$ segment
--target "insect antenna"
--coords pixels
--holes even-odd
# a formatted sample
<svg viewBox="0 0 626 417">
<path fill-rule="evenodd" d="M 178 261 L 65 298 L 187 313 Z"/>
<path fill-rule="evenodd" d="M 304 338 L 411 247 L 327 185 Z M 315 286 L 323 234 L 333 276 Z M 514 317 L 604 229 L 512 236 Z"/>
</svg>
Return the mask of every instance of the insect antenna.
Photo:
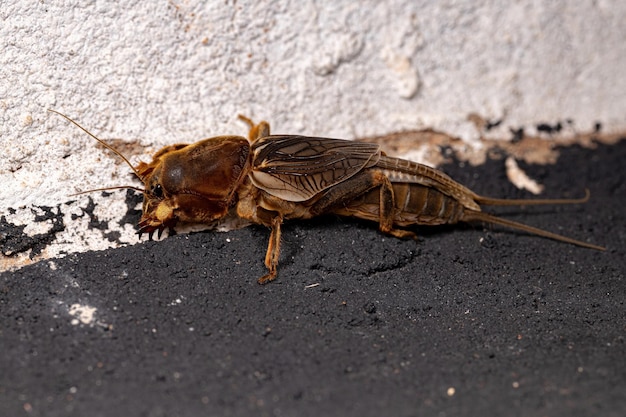
<svg viewBox="0 0 626 417">
<path fill-rule="evenodd" d="M 48 111 L 59 115 L 69 121 L 98 142 L 105 147 L 110 150 L 124 161 L 131 169 L 134 174 L 143 182 L 143 178 L 123 154 L 102 140 L 100 139 L 83 127 L 78 123 L 62 113 L 52 109 L 48 109 Z M 134 187 L 123 186 L 119 188 L 132 188 Z M 91 190 L 94 191 L 98 191 L 101 189 Z M 87 193 L 92 191 L 86 191 Z"/>
<path fill-rule="evenodd" d="M 104 191 L 120 189 L 131 189 L 142 193 L 146 190 L 144 190 L 138 187 L 128 185 L 126 186 L 115 186 L 99 188 L 87 190 L 71 194 L 68 196 L 74 196 L 91 193 L 93 192 Z"/>
</svg>

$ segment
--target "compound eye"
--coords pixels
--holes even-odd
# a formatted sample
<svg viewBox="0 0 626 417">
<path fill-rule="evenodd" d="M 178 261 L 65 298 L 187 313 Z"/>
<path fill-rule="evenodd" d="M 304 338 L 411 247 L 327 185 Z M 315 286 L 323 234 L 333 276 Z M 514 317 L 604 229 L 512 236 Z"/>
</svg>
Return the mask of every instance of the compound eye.
<svg viewBox="0 0 626 417">
<path fill-rule="evenodd" d="M 163 190 L 161 185 L 157 183 L 158 184 L 153 185 L 151 191 L 152 195 L 153 195 L 158 198 L 162 198 L 163 196 Z"/>
</svg>

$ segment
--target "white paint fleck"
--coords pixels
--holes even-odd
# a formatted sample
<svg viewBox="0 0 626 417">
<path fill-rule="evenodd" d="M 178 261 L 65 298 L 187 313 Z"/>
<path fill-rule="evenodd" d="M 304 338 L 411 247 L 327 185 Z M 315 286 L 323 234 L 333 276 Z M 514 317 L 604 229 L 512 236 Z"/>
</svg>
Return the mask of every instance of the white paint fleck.
<svg viewBox="0 0 626 417">
<path fill-rule="evenodd" d="M 543 190 L 544 186 L 539 184 L 534 180 L 528 177 L 526 173 L 518 166 L 516 161 L 511 155 L 505 160 L 506 173 L 508 178 L 517 188 L 521 189 L 525 189 L 536 195 L 540 194 Z"/>
<path fill-rule="evenodd" d="M 75 318 L 71 321 L 72 325 L 78 325 L 79 323 L 88 324 L 93 324 L 95 319 L 96 308 L 90 306 L 78 304 L 77 303 L 71 305 L 68 311 L 69 314 Z"/>
<path fill-rule="evenodd" d="M 180 296 L 169 303 L 171 304 L 169 305 L 174 306 L 182 304 L 183 300 L 186 297 L 182 296 Z"/>
</svg>

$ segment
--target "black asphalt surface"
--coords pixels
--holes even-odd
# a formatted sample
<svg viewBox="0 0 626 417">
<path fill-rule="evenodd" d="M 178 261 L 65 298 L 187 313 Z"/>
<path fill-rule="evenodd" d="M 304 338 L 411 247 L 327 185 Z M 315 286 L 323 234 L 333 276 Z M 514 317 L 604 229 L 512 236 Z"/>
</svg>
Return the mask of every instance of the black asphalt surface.
<svg viewBox="0 0 626 417">
<path fill-rule="evenodd" d="M 120 249 L 74 255 L 0 274 L 0 416 L 419 416 L 626 416 L 626 244 L 626 141 L 591 150 L 574 147 L 563 149 L 557 166 L 522 166 L 528 174 L 545 185 L 547 197 L 576 197 L 591 189 L 591 201 L 584 205 L 491 209 L 505 217 L 608 247 L 605 253 L 483 225 L 420 229 L 420 241 L 404 241 L 381 235 L 372 224 L 330 217 L 304 223 L 286 225 L 278 281 L 260 287 L 255 280 L 265 272 L 263 262 L 269 231 L 257 226 L 227 233 L 207 232 L 176 236 Z M 496 197 L 528 197 L 507 182 L 502 159 L 477 168 L 449 165 L 443 168 L 456 179 L 480 193 Z M 68 311 L 73 304 L 95 307 L 95 324 L 76 324 Z M 125 198 L 120 191 L 109 198 Z"/>
</svg>

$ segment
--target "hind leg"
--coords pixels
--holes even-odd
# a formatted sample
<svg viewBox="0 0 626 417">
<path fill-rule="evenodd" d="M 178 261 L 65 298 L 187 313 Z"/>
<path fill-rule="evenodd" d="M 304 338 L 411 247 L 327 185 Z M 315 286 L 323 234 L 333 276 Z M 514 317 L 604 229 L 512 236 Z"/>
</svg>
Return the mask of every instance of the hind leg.
<svg viewBox="0 0 626 417">
<path fill-rule="evenodd" d="M 384 233 L 400 238 L 416 238 L 415 233 L 405 230 L 393 228 L 395 212 L 395 201 L 394 192 L 390 180 L 382 171 L 374 170 L 366 170 L 345 181 L 330 188 L 323 197 L 314 204 L 310 209 L 310 213 L 315 216 L 330 212 L 334 209 L 340 209 L 357 198 L 369 192 L 375 188 L 379 187 L 379 205 L 378 216 L 379 230 Z M 354 217 L 371 218 L 371 216 L 359 216 L 357 211 Z"/>
<path fill-rule="evenodd" d="M 270 135 L 270 127 L 269 123 L 265 121 L 261 121 L 260 123 L 256 124 L 249 118 L 242 115 L 238 115 L 238 118 L 246 123 L 250 127 L 248 138 L 251 144 L 257 140 Z"/>
</svg>

